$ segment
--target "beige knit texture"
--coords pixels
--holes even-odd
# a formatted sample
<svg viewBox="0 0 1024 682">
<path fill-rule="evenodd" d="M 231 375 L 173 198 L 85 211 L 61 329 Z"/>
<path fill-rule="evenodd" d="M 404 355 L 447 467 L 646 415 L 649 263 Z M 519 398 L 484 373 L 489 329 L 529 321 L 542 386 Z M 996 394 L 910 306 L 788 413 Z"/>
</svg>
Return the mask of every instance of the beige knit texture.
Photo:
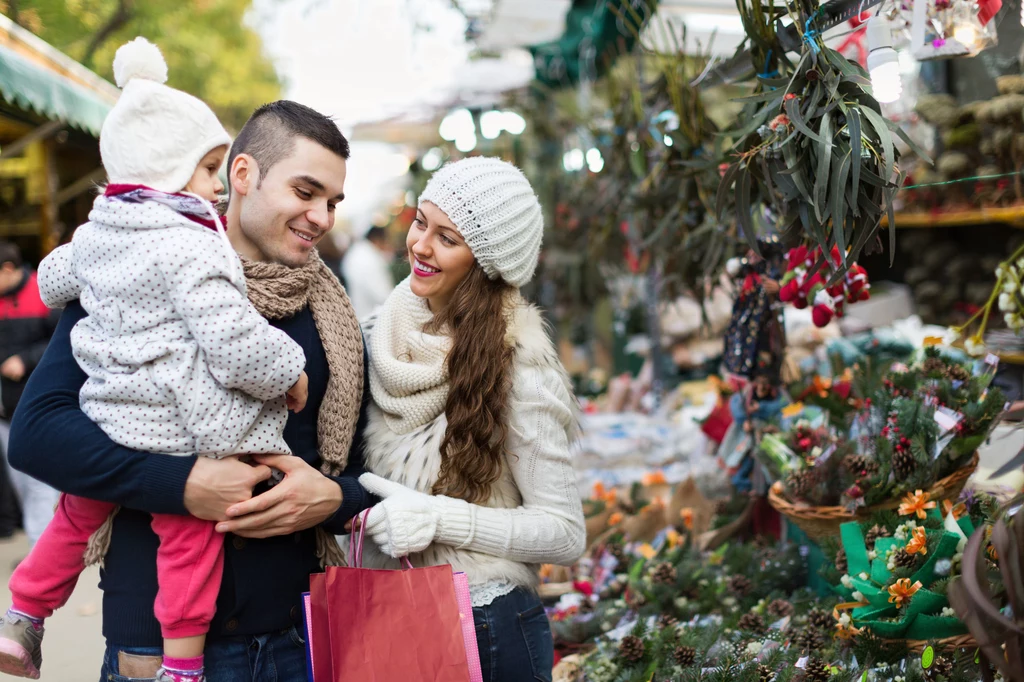
<svg viewBox="0 0 1024 682">
<path fill-rule="evenodd" d="M 451 346 L 450 337 L 425 334 L 422 329 L 433 317 L 425 299 L 418 298 L 411 290 L 410 280 L 406 279 L 397 286 L 379 311 L 370 342 L 370 354 L 373 360 L 370 366 L 370 386 L 375 403 L 382 411 L 389 428 L 396 433 L 406 433 L 433 420 L 444 411 L 448 393 L 448 374 L 445 360 Z"/>
</svg>

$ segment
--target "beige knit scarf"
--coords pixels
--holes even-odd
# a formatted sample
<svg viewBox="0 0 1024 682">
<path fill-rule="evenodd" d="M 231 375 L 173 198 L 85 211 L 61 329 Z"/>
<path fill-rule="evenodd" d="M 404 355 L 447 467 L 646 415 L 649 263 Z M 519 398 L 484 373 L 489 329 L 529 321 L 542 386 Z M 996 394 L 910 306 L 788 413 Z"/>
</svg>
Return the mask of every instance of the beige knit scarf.
<svg viewBox="0 0 1024 682">
<path fill-rule="evenodd" d="M 297 268 L 242 259 L 249 300 L 263 317 L 273 321 L 292 317 L 308 305 L 324 347 L 330 373 L 327 389 L 320 409 L 318 421 L 318 443 L 322 462 L 321 471 L 326 475 L 337 476 L 345 469 L 361 407 L 364 375 L 362 334 L 355 314 L 344 288 L 315 251 L 305 266 Z M 317 555 L 323 565 L 344 565 L 344 556 L 334 537 L 318 526 L 317 531 Z M 85 558 L 87 565 L 100 562 L 109 546 L 113 515 L 90 539 Z"/>
</svg>

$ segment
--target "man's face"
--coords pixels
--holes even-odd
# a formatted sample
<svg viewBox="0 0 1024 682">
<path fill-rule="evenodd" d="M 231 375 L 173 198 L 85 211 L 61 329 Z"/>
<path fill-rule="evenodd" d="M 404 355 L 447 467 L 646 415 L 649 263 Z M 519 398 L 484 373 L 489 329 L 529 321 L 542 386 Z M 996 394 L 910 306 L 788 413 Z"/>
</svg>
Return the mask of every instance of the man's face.
<svg viewBox="0 0 1024 682">
<path fill-rule="evenodd" d="M 22 273 L 21 269 L 10 262 L 0 265 L 0 293 L 6 292 L 16 287 L 20 282 Z"/>
<path fill-rule="evenodd" d="M 346 170 L 346 160 L 307 138 L 297 137 L 292 153 L 272 166 L 260 183 L 256 161 L 246 155 L 237 156 L 231 170 L 232 201 L 240 201 L 239 229 L 228 230 L 233 244 L 243 257 L 295 267 L 304 266 L 317 244 L 334 225 L 336 205 L 342 201 Z"/>
</svg>

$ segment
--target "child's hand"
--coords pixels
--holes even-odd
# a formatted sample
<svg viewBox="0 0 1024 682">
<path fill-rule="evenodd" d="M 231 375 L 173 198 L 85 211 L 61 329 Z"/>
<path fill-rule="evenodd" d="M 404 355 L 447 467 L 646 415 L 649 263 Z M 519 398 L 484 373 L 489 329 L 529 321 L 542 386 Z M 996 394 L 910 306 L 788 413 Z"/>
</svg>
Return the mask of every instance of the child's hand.
<svg viewBox="0 0 1024 682">
<path fill-rule="evenodd" d="M 302 372 L 298 380 L 292 388 L 287 391 L 286 396 L 286 404 L 288 409 L 296 413 L 300 412 L 305 407 L 308 397 L 308 377 L 306 373 Z"/>
</svg>

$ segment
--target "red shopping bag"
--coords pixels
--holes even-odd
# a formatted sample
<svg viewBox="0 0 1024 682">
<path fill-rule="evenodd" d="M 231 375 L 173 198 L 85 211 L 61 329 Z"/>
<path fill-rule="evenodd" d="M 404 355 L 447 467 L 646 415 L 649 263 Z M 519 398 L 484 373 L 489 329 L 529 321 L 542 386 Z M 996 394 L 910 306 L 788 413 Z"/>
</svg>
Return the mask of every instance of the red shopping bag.
<svg viewBox="0 0 1024 682">
<path fill-rule="evenodd" d="M 328 567 L 322 578 L 324 589 L 320 597 L 328 616 L 327 639 L 330 661 L 326 662 L 316 633 L 318 620 L 317 597 L 313 586 L 321 581 L 311 575 L 311 597 L 314 624 L 313 647 L 315 682 L 402 682 L 409 680 L 424 682 L 471 682 L 466 649 L 451 567 L 447 565 L 413 569 L 406 559 L 404 570 L 374 570 L 361 568 L 363 532 L 357 534 L 352 568 Z"/>
</svg>

